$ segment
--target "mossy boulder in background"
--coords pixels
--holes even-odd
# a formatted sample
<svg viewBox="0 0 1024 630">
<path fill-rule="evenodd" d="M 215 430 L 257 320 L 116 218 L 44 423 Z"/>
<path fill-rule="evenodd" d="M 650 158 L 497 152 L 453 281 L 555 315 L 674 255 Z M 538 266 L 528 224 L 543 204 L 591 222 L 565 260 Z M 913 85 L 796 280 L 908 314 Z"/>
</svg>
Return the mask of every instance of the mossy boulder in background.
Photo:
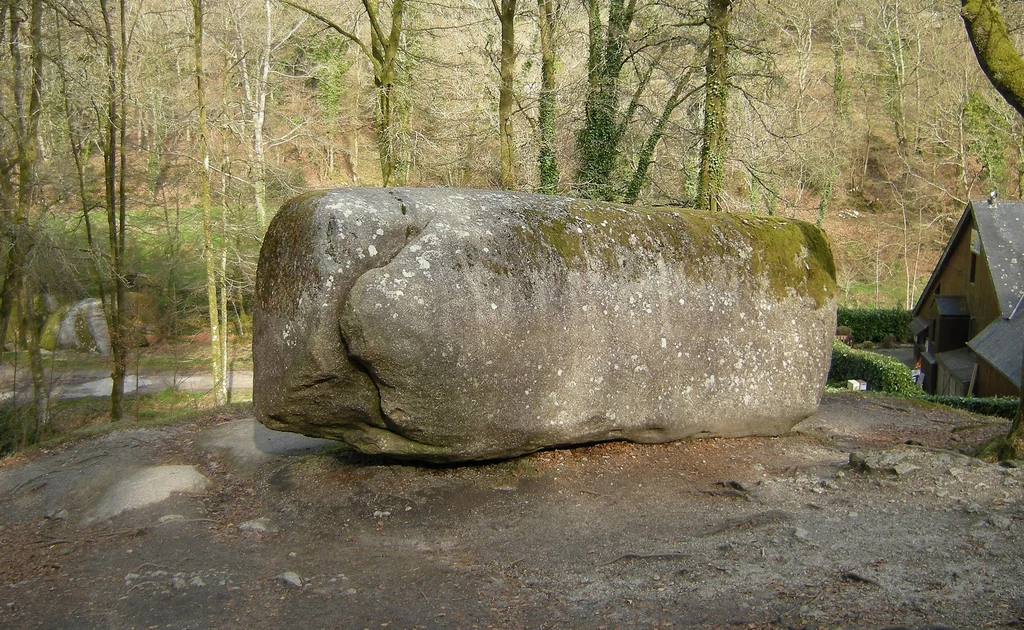
<svg viewBox="0 0 1024 630">
<path fill-rule="evenodd" d="M 835 269 L 823 232 L 803 222 L 742 215 L 622 206 L 529 194 L 445 189 L 346 189 L 308 194 L 289 202 L 273 220 L 261 249 L 254 309 L 254 399 L 259 419 L 269 427 L 342 440 L 362 451 L 435 461 L 453 461 L 513 456 L 546 447 L 615 439 L 653 442 L 695 437 L 782 434 L 816 409 L 825 382 L 835 327 Z"/>
<path fill-rule="evenodd" d="M 110 354 L 111 350 L 109 334 L 101 300 L 93 298 L 86 298 L 75 303 L 69 307 L 65 316 L 61 321 L 57 334 L 57 347 L 61 349 L 68 349 L 86 352 L 94 352 L 104 355 Z"/>
<path fill-rule="evenodd" d="M 59 307 L 47 317 L 46 323 L 44 325 L 40 339 L 40 347 L 45 350 L 50 351 L 54 351 L 58 349 L 58 336 L 61 324 L 67 315 L 71 305 L 66 305 Z"/>
</svg>

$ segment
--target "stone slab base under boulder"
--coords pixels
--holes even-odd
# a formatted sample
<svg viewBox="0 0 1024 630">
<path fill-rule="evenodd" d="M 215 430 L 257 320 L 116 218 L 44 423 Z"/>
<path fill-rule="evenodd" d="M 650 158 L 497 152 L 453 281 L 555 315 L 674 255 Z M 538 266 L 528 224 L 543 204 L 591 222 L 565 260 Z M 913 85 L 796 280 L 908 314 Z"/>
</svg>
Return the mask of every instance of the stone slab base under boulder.
<svg viewBox="0 0 1024 630">
<path fill-rule="evenodd" d="M 625 206 L 521 193 L 441 189 L 346 189 L 306 194 L 288 203 L 272 222 L 261 250 L 254 313 L 254 400 L 259 419 L 270 428 L 342 440 L 361 451 L 439 462 L 509 457 L 552 446 L 621 439 L 650 443 L 702 436 L 772 435 L 785 432 L 816 409 L 828 369 L 835 319 L 835 269 L 826 236 L 811 224 L 764 217 Z"/>
</svg>

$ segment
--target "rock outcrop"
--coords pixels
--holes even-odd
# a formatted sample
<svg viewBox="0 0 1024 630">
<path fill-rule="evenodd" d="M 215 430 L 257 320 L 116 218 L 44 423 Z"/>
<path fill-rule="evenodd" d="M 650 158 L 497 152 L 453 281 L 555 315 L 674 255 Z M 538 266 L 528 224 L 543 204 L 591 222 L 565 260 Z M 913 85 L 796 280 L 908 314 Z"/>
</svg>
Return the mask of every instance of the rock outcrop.
<svg viewBox="0 0 1024 630">
<path fill-rule="evenodd" d="M 69 349 L 87 352 L 96 352 L 102 355 L 109 355 L 111 351 L 109 334 L 101 300 L 93 298 L 87 298 L 74 303 L 61 316 L 56 334 L 55 347 L 49 349 Z"/>
<path fill-rule="evenodd" d="M 260 254 L 254 312 L 254 400 L 260 421 L 271 428 L 342 440 L 360 451 L 433 461 L 456 461 L 514 456 L 546 447 L 618 439 L 653 442 L 699 437 L 782 434 L 817 408 L 828 368 L 835 323 L 835 269 L 826 236 L 811 224 L 764 217 L 624 206 L 531 194 L 443 189 L 344 189 L 303 195 L 289 202 L 271 223 Z"/>
</svg>

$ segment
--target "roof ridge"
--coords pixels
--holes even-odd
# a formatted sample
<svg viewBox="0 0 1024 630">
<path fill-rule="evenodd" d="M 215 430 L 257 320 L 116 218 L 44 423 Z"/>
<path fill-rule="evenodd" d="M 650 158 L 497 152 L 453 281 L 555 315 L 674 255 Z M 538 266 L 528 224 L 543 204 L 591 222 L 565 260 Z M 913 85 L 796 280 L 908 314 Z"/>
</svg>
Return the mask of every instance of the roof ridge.
<svg viewBox="0 0 1024 630">
<path fill-rule="evenodd" d="M 1020 313 L 1024 313 L 1024 309 L 1021 308 L 1024 306 L 1024 294 L 1023 292 L 1018 300 L 1016 305 L 1010 314 L 1007 319 L 1012 320 L 1016 315 Z"/>
</svg>

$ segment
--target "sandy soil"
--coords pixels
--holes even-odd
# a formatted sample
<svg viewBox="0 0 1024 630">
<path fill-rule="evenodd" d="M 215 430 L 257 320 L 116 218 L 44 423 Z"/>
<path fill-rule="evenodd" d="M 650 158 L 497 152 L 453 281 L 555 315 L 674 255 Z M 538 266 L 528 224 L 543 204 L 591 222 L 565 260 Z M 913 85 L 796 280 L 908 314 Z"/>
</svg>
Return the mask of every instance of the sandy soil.
<svg viewBox="0 0 1024 630">
<path fill-rule="evenodd" d="M 954 451 L 1006 429 L 1005 422 L 902 400 L 846 394 L 826 396 L 819 412 L 785 437 L 707 440 L 656 445 L 613 443 L 539 453 L 509 461 L 454 467 L 419 466 L 371 458 L 260 432 L 245 415 L 212 416 L 170 427 L 121 431 L 0 463 L 0 628 L 748 628 L 1019 627 L 1024 621 L 1023 470 L 978 462 Z M 208 480 L 145 506 L 109 515 L 112 488 L 154 466 L 192 467 Z"/>
</svg>

